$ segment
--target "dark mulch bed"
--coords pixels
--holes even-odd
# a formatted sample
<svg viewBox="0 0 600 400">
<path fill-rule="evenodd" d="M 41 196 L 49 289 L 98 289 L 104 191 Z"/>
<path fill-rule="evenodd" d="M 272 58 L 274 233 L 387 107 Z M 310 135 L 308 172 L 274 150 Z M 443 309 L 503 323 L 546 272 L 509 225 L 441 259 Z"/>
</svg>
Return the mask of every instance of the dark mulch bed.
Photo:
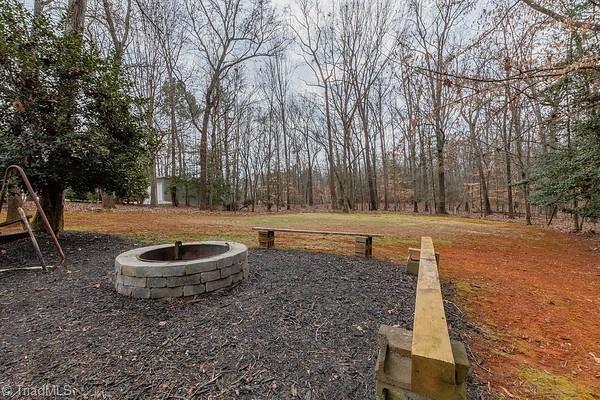
<svg viewBox="0 0 600 400">
<path fill-rule="evenodd" d="M 76 398 L 98 395 L 117 399 L 158 398 L 325 399 L 373 399 L 377 328 L 381 323 L 411 328 L 414 303 L 415 278 L 404 273 L 398 265 L 381 261 L 297 251 L 250 250 L 250 279 L 237 287 L 211 295 L 171 300 L 136 300 L 117 295 L 110 283 L 114 257 L 135 244 L 130 240 L 117 236 L 68 232 L 60 238 L 68 258 L 65 267 L 50 273 L 12 272 L 0 274 L 0 384 L 13 390 L 13 399 L 18 397 L 17 386 L 58 385 L 58 390 L 77 390 Z M 30 243 L 25 240 L 0 247 L 0 269 L 33 261 Z M 452 305 L 448 305 L 447 313 L 452 336 L 458 338 L 469 329 Z M 480 398 L 483 388 L 480 383 L 471 381 L 469 398 Z M 445 287 L 446 297 L 452 294 Z"/>
</svg>

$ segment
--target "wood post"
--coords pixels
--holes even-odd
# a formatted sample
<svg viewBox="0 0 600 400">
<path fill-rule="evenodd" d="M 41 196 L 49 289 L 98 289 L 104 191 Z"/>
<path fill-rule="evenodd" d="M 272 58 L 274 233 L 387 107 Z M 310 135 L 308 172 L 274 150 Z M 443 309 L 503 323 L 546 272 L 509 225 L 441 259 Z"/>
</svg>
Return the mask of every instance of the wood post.
<svg viewBox="0 0 600 400">
<path fill-rule="evenodd" d="M 274 236 L 275 232 L 273 231 L 258 231 L 258 236 L 259 246 L 265 248 L 269 248 L 274 247 Z"/>
<path fill-rule="evenodd" d="M 406 272 L 414 275 L 418 275 L 419 271 L 420 255 L 421 249 L 413 248 L 408 248 L 408 255 L 406 267 Z M 439 268 L 440 255 L 436 251 L 435 256 L 437 265 Z"/>
<path fill-rule="evenodd" d="M 355 240 L 355 255 L 367 258 L 372 258 L 372 237 L 370 236 L 365 237 L 361 236 L 357 236 Z"/>
<path fill-rule="evenodd" d="M 408 255 L 406 267 L 406 272 L 414 275 L 418 275 L 420 255 L 420 249 L 410 248 L 408 250 Z"/>
<path fill-rule="evenodd" d="M 466 394 L 466 380 L 470 367 L 465 347 L 461 342 L 451 340 L 451 346 L 455 364 L 456 384 L 448 388 L 446 393 L 438 394 L 428 397 L 415 391 L 412 374 L 413 367 L 412 350 L 413 332 L 399 327 L 381 325 L 378 334 L 378 355 L 376 367 L 376 400 L 415 400 L 464 399 Z"/>
</svg>

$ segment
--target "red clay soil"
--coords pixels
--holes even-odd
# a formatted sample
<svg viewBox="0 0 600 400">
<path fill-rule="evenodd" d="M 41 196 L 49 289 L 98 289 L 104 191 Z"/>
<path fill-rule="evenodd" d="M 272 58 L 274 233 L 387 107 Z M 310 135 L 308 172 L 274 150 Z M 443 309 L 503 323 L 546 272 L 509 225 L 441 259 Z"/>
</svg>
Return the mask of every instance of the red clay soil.
<svg viewBox="0 0 600 400">
<path fill-rule="evenodd" d="M 436 247 L 443 256 L 442 273 L 451 280 L 463 282 L 459 290 L 461 301 L 476 320 L 483 322 L 490 332 L 474 338 L 472 345 L 474 352 L 483 358 L 482 366 L 476 368 L 478 375 L 496 387 L 502 387 L 505 395 L 536 397 L 530 387 L 516 378 L 517 372 L 528 366 L 553 374 L 565 376 L 600 393 L 600 318 L 600 254 L 590 249 L 590 243 L 577 237 L 565 241 L 565 235 L 556 232 L 532 230 L 529 236 L 524 226 L 524 235 L 520 237 L 502 238 L 495 236 L 491 241 L 482 240 L 457 247 L 441 246 Z"/>
</svg>

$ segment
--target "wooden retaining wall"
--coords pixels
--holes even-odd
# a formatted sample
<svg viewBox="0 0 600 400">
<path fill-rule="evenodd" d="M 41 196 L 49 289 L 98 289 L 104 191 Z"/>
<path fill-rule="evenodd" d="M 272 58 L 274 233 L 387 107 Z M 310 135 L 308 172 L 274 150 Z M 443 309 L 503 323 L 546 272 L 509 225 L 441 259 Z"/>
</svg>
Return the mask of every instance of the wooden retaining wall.
<svg viewBox="0 0 600 400">
<path fill-rule="evenodd" d="M 431 237 L 422 237 L 421 242 L 413 331 L 397 327 L 381 326 L 379 333 L 379 351 L 376 370 L 376 400 L 395 400 L 406 399 L 423 400 L 427 399 L 438 400 L 453 400 L 466 399 L 466 389 L 465 380 L 468 374 L 469 366 L 465 348 L 462 343 L 450 340 L 444 308 L 436 256 Z"/>
</svg>

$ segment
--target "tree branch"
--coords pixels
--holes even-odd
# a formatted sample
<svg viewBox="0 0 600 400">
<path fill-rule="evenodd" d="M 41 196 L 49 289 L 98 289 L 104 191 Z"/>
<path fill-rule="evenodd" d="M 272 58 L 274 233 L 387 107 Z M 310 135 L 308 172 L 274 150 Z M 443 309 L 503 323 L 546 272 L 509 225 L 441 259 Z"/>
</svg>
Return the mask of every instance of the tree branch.
<svg viewBox="0 0 600 400">
<path fill-rule="evenodd" d="M 600 32 L 600 24 L 595 23 L 591 22 L 580 21 L 557 13 L 537 3 L 532 0 L 519 0 L 526 4 L 533 9 L 548 16 L 553 19 L 566 25 L 573 28 L 584 29 L 593 31 Z"/>
</svg>

